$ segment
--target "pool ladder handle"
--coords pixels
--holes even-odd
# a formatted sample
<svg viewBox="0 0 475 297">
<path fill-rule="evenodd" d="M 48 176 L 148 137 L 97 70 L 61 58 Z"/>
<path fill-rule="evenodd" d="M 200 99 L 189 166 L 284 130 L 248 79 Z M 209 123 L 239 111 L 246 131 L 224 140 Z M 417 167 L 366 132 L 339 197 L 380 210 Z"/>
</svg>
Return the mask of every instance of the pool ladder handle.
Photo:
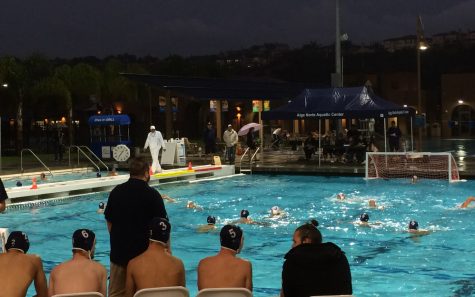
<svg viewBox="0 0 475 297">
<path fill-rule="evenodd" d="M 68 147 L 68 153 L 69 163 L 69 167 L 72 168 L 71 163 L 71 148 L 76 148 L 78 153 L 77 154 L 77 158 L 78 162 L 77 164 L 79 168 L 79 152 L 81 152 L 96 168 L 98 173 L 99 172 L 101 171 L 99 166 L 83 151 L 80 147 L 75 145 L 72 145 Z"/>
<path fill-rule="evenodd" d="M 248 147 L 243 154 L 240 159 L 239 169 L 239 173 L 244 172 L 250 172 L 251 175 L 252 173 L 252 165 L 255 158 L 260 149 L 260 147 L 257 147 L 257 148 L 253 155 L 251 156 L 249 164 L 249 169 L 242 169 L 242 162 L 245 156 L 250 152 L 250 148 Z"/>
<path fill-rule="evenodd" d="M 22 174 L 24 173 L 23 162 L 23 153 L 24 151 L 29 152 L 38 160 L 49 173 L 51 176 L 52 178 L 53 176 L 53 175 L 50 169 L 45 164 L 32 150 L 28 148 L 25 148 L 21 150 L 21 160 L 20 164 L 21 168 L 21 172 Z"/>
<path fill-rule="evenodd" d="M 91 155 L 97 159 L 97 161 L 105 167 L 107 172 L 109 172 L 109 168 L 108 167 L 94 152 L 87 146 L 86 146 L 83 145 L 78 147 L 82 148 L 86 149 L 86 151 L 88 151 Z"/>
</svg>

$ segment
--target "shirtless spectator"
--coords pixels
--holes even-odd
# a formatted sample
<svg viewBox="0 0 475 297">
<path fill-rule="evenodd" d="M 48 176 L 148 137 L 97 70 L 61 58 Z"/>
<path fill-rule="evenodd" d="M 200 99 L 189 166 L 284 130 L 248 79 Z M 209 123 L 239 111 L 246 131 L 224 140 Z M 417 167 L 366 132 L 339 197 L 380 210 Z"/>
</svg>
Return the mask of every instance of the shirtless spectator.
<svg viewBox="0 0 475 297">
<path fill-rule="evenodd" d="M 89 292 L 98 292 L 106 297 L 106 292 L 107 272 L 104 266 L 92 260 L 94 258 L 95 246 L 96 241 L 94 232 L 87 229 L 78 229 L 73 233 L 72 244 L 72 249 L 73 255 L 72 259 L 57 266 L 51 271 L 48 292 L 50 296 L 61 294 L 65 294 Z"/>
<path fill-rule="evenodd" d="M 35 255 L 28 255 L 26 254 L 29 248 L 29 241 L 27 235 L 20 231 L 14 231 L 9 234 L 5 247 L 8 252 L 0 254 L 0 277 L 1 281 L 0 296 L 5 297 L 22 297 L 26 296 L 28 288 L 33 281 L 36 292 L 36 297 L 47 297 L 47 284 L 45 275 L 42 264 L 41 258 Z"/>
<path fill-rule="evenodd" d="M 198 290 L 209 288 L 246 288 L 252 291 L 252 266 L 250 262 L 236 256 L 242 248 L 243 244 L 243 233 L 240 227 L 233 225 L 226 225 L 221 229 L 220 236 L 221 248 L 217 255 L 208 257 L 200 261 L 198 268 Z"/>
<path fill-rule="evenodd" d="M 181 286 L 185 287 L 185 272 L 183 262 L 179 259 L 171 255 L 168 251 L 171 227 L 167 219 L 156 217 L 151 220 L 149 245 L 146 251 L 138 256 L 129 261 L 127 268 L 126 285 L 126 297 L 132 297 L 136 291 L 147 288 L 165 287 L 174 286 Z"/>
</svg>

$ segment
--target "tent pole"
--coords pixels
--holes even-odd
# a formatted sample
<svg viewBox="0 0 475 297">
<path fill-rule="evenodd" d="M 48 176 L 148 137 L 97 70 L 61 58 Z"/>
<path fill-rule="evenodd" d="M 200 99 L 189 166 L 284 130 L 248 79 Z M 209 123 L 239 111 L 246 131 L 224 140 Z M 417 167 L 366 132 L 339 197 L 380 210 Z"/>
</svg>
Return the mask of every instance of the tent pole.
<svg viewBox="0 0 475 297">
<path fill-rule="evenodd" d="M 386 129 L 386 118 L 383 118 L 384 124 L 384 151 L 387 152 L 387 141 L 386 137 L 387 139 L 386 132 L 387 132 Z"/>
<path fill-rule="evenodd" d="M 411 115 L 410 119 L 410 123 L 411 135 L 411 151 L 414 151 L 413 143 L 414 145 L 413 136 L 413 118 Z"/>
<path fill-rule="evenodd" d="M 318 132 L 319 138 L 319 145 L 317 153 L 318 153 L 319 167 L 321 166 L 321 119 L 319 119 L 319 134 Z"/>
</svg>

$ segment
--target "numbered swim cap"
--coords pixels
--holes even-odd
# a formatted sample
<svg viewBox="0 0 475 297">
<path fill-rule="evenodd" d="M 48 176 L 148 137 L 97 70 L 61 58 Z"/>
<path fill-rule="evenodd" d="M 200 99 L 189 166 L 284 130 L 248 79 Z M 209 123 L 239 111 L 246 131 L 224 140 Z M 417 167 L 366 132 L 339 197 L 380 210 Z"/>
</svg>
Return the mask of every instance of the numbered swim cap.
<svg viewBox="0 0 475 297">
<path fill-rule="evenodd" d="M 215 224 L 216 222 L 216 218 L 213 216 L 208 216 L 207 219 L 207 223 L 210 224 Z"/>
<path fill-rule="evenodd" d="M 153 218 L 150 224 L 150 241 L 162 243 L 166 245 L 169 240 L 170 236 L 171 226 L 168 220 L 164 218 L 156 217 L 154 218 Z"/>
<path fill-rule="evenodd" d="M 277 206 L 273 206 L 271 209 L 271 213 L 272 215 L 276 215 L 280 214 L 281 211 L 279 207 Z"/>
<path fill-rule="evenodd" d="M 77 229 L 73 234 L 72 242 L 73 248 L 73 250 L 81 250 L 87 252 L 91 251 L 94 245 L 95 237 L 95 233 L 92 231 L 88 229 Z"/>
<path fill-rule="evenodd" d="M 360 221 L 363 222 L 368 222 L 369 220 L 369 215 L 366 213 L 364 213 L 360 215 Z"/>
<path fill-rule="evenodd" d="M 409 223 L 408 229 L 409 228 L 411 230 L 418 230 L 418 222 L 414 220 L 411 220 Z"/>
<path fill-rule="evenodd" d="M 30 246 L 28 237 L 25 232 L 18 231 L 14 231 L 10 233 L 10 234 L 5 245 L 5 247 L 7 251 L 11 249 L 12 249 L 18 250 L 26 254 Z"/>
<path fill-rule="evenodd" d="M 242 230 L 239 226 L 233 225 L 226 225 L 221 229 L 220 234 L 220 238 L 221 246 L 235 251 L 237 252 L 239 250 L 241 242 L 242 234 Z"/>
<path fill-rule="evenodd" d="M 241 218 L 247 218 L 249 215 L 249 211 L 245 209 L 241 210 L 240 214 Z"/>
</svg>

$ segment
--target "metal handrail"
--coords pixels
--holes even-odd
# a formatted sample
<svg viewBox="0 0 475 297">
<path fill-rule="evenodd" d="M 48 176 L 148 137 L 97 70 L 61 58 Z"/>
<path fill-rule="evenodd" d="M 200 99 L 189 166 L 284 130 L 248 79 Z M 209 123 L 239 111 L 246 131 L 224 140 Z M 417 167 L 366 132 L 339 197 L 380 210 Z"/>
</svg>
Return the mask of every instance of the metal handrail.
<svg viewBox="0 0 475 297">
<path fill-rule="evenodd" d="M 23 166 L 23 152 L 26 151 L 31 153 L 43 166 L 48 171 L 51 176 L 53 176 L 53 175 L 50 169 L 46 166 L 44 162 L 42 162 L 40 158 L 30 149 L 26 148 L 25 148 L 21 150 L 21 173 L 25 172 L 24 171 Z"/>
<path fill-rule="evenodd" d="M 109 169 L 107 165 L 87 146 L 79 146 L 80 148 L 84 148 L 93 156 L 98 160 L 100 164 L 102 164 L 106 169 L 108 173 Z"/>
<path fill-rule="evenodd" d="M 69 166 L 69 167 L 73 167 L 71 165 L 71 148 L 76 148 L 78 152 L 77 156 L 78 162 L 78 167 L 79 165 L 79 152 L 80 152 L 96 167 L 98 172 L 100 172 L 101 171 L 98 165 L 91 159 L 89 157 L 79 146 L 73 145 L 68 147 Z"/>
<path fill-rule="evenodd" d="M 255 151 L 250 160 L 250 172 L 252 175 L 252 167 L 253 161 L 260 149 L 260 147 L 257 147 L 256 151 Z"/>
<path fill-rule="evenodd" d="M 240 159 L 239 168 L 239 173 L 241 173 L 242 161 L 243 159 L 247 154 L 250 149 L 249 146 L 242 155 Z"/>
</svg>

